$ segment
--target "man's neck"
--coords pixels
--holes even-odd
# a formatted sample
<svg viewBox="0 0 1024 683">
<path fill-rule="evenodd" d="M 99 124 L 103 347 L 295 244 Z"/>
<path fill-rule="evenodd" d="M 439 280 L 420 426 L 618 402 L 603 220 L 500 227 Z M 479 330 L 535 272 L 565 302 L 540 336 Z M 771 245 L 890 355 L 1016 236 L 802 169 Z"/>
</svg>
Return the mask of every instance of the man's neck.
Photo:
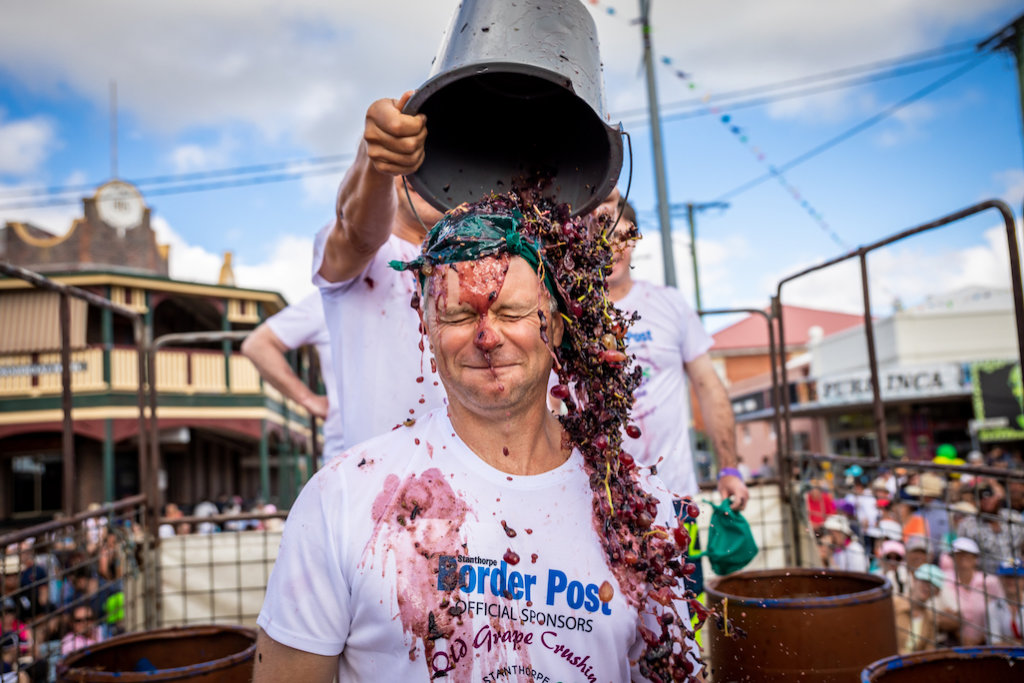
<svg viewBox="0 0 1024 683">
<path fill-rule="evenodd" d="M 614 281 L 608 281 L 609 293 L 609 297 L 613 302 L 617 302 L 624 298 L 630 291 L 633 285 L 632 279 L 627 274 L 627 276 Z"/>
<path fill-rule="evenodd" d="M 541 474 L 554 469 L 564 463 L 570 453 L 562 450 L 562 429 L 560 424 L 543 403 L 537 408 L 515 413 L 507 413 L 497 416 L 483 416 L 453 402 L 448 409 L 449 417 L 456 432 L 466 445 L 482 460 L 494 468 L 506 473 L 522 476 Z"/>
</svg>

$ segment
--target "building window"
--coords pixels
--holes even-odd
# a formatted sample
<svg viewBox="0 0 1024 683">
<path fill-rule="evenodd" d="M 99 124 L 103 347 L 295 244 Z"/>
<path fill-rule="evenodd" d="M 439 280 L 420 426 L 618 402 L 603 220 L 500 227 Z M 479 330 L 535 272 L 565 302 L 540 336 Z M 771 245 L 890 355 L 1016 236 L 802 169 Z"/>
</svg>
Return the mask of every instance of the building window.
<svg viewBox="0 0 1024 683">
<path fill-rule="evenodd" d="M 38 454 L 17 456 L 11 459 L 11 488 L 12 514 L 18 516 L 36 516 L 59 511 L 61 507 L 62 483 L 62 456 L 57 453 Z"/>
</svg>

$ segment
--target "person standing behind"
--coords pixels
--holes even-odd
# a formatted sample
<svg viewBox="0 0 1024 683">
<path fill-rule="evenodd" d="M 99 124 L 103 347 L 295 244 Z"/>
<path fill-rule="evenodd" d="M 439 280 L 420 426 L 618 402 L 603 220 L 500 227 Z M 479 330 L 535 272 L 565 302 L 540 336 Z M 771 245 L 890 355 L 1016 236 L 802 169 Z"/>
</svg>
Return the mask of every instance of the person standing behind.
<svg viewBox="0 0 1024 683">
<path fill-rule="evenodd" d="M 311 414 L 323 421 L 324 441 L 322 452 L 325 462 L 344 449 L 341 408 L 336 388 L 336 376 L 333 365 L 330 341 L 319 292 L 314 292 L 296 303 L 288 306 L 259 325 L 242 343 L 241 352 L 252 361 L 263 378 L 288 398 L 295 401 Z M 307 345 L 314 345 L 319 357 L 320 373 L 327 392 L 326 396 L 318 395 L 295 374 L 285 355 L 288 351 Z"/>
<path fill-rule="evenodd" d="M 613 215 L 622 211 L 612 239 L 617 241 L 611 271 L 607 277 L 609 298 L 625 313 L 639 313 L 639 318 L 627 334 L 627 352 L 634 355 L 643 373 L 641 385 L 637 388 L 630 420 L 640 429 L 640 437 L 626 444 L 627 449 L 639 465 L 656 467 L 657 473 L 676 499 L 676 513 L 681 514 L 680 498 L 697 496 L 699 490 L 690 448 L 688 379 L 694 390 L 719 467 L 718 488 L 723 498 L 730 498 L 733 510 L 744 510 L 750 494 L 743 480 L 735 447 L 735 422 L 730 400 L 707 352 L 713 343 L 696 314 L 677 289 L 632 279 L 631 260 L 635 242 L 627 237 L 638 227 L 635 210 L 616 190 L 595 210 Z M 702 562 L 698 562 L 689 586 L 699 595 L 703 589 Z M 686 523 L 694 551 L 700 547 L 695 521 L 687 518 Z"/>
<path fill-rule="evenodd" d="M 984 574 L 979 568 L 980 551 L 976 542 L 968 537 L 960 537 L 953 541 L 952 548 L 954 571 L 948 578 L 945 589 L 944 601 L 957 612 L 959 619 L 958 636 L 960 645 L 969 646 L 983 645 L 986 640 L 986 616 L 988 600 L 993 597 L 1002 597 L 1002 589 L 995 577 Z"/>
<path fill-rule="evenodd" d="M 642 430 L 639 439 L 629 444 L 638 452 L 631 454 L 645 466 L 656 465 L 658 475 L 677 497 L 697 495 L 698 485 L 693 466 L 688 429 L 689 406 L 687 380 L 692 384 L 719 466 L 718 486 L 723 498 L 731 498 L 733 509 L 743 510 L 750 495 L 740 475 L 735 445 L 735 421 L 729 398 L 707 352 L 713 343 L 695 312 L 687 303 L 679 291 L 632 278 L 631 263 L 634 242 L 624 237 L 636 227 L 636 213 L 632 206 L 620 198 L 617 189 L 600 209 L 607 212 L 622 210 L 622 216 L 615 231 L 618 244 L 611 272 L 607 279 L 610 299 L 626 313 L 636 312 L 641 316 L 627 334 L 628 349 L 643 370 L 643 380 L 635 395 L 636 400 L 630 420 Z"/>
<path fill-rule="evenodd" d="M 914 572 L 909 595 L 893 595 L 893 603 L 895 616 L 898 652 L 902 655 L 939 648 L 939 632 L 941 617 L 938 611 L 938 596 L 942 591 L 946 581 L 945 575 L 938 566 L 930 564 L 923 564 Z"/>
<path fill-rule="evenodd" d="M 367 110 L 364 134 L 354 161 L 339 186 L 335 219 L 321 230 L 314 243 L 313 282 L 320 288 L 342 412 L 342 429 L 346 445 L 356 444 L 443 405 L 443 392 L 431 367 L 432 358 L 423 345 L 419 318 L 409 304 L 417 288 L 412 274 L 387 268 L 390 260 L 409 261 L 417 256 L 428 226 L 438 221 L 442 215 L 403 183 L 403 176 L 415 172 L 423 161 L 426 130 L 425 115 L 411 116 L 401 113 L 412 92 L 397 99 L 377 99 Z"/>
<path fill-rule="evenodd" d="M 827 535 L 827 544 L 830 551 L 824 558 L 828 567 L 833 569 L 856 572 L 867 572 L 869 567 L 869 561 L 864 548 L 856 538 L 847 519 L 841 515 L 831 515 L 824 521 L 823 528 Z"/>
<path fill-rule="evenodd" d="M 990 598 L 988 609 L 988 645 L 1024 645 L 1024 565 L 1019 558 L 1015 561 L 1003 563 L 996 571 L 1003 591 L 1003 596 Z"/>
</svg>

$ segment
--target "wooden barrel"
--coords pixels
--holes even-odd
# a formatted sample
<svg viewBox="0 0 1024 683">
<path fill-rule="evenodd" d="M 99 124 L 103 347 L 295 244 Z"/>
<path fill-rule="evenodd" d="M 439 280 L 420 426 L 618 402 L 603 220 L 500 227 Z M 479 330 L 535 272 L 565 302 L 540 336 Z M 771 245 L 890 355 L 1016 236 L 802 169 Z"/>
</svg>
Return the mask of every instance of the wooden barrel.
<svg viewBox="0 0 1024 683">
<path fill-rule="evenodd" d="M 957 647 L 890 657 L 876 662 L 866 668 L 861 675 L 861 683 L 951 683 L 963 681 L 990 683 L 1018 683 L 1024 679 L 1024 647 Z"/>
<path fill-rule="evenodd" d="M 190 681 L 200 683 L 247 683 L 251 680 L 256 642 L 256 630 L 238 626 L 203 625 L 199 626 L 160 629 L 121 635 L 72 653 L 58 663 L 57 675 L 59 683 L 89 683 L 108 682 L 135 683 L 145 681 Z"/>
<path fill-rule="evenodd" d="M 884 577 L 862 573 L 820 569 L 790 568 L 786 569 L 741 572 L 708 581 L 708 605 L 732 625 L 728 633 L 713 615 L 704 628 L 710 649 L 709 666 L 715 683 L 781 683 L 795 681 L 802 683 L 859 683 L 862 670 L 870 664 L 897 652 L 891 585 Z"/>
</svg>

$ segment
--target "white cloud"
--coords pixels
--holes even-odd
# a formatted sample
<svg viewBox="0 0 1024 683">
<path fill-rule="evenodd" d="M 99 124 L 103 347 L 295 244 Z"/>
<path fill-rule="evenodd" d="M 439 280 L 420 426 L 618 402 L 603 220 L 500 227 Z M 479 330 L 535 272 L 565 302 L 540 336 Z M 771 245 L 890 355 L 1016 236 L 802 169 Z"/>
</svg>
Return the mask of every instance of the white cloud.
<svg viewBox="0 0 1024 683">
<path fill-rule="evenodd" d="M 1024 199 L 1024 170 L 1015 168 L 996 173 L 994 179 L 998 188 L 997 192 L 997 196 L 1010 205 L 1015 210 L 1019 210 L 1021 204 Z"/>
<path fill-rule="evenodd" d="M 868 259 L 872 312 L 877 315 L 889 313 L 897 297 L 904 305 L 912 305 L 932 296 L 971 286 L 1006 288 L 1010 287 L 1008 254 L 1004 227 L 993 227 L 983 231 L 980 242 L 964 248 L 923 248 L 909 243 L 899 244 L 873 252 Z M 794 280 L 783 287 L 782 303 L 855 313 L 864 312 L 859 260 L 854 258 Z M 774 292 L 780 280 L 826 260 L 822 258 L 792 265 L 763 277 L 762 290 Z M 1018 240 L 1021 235 L 1018 220 Z"/>
<path fill-rule="evenodd" d="M 21 185 L 0 186 L 0 191 L 4 196 L 0 198 L 0 226 L 10 222 L 18 222 L 30 224 L 43 229 L 55 235 L 62 235 L 70 229 L 75 219 L 82 217 L 82 204 L 77 202 L 67 205 L 32 208 L 4 209 L 2 205 L 8 202 L 15 202 L 8 196 L 15 195 L 20 190 L 29 191 L 32 187 Z"/>
<path fill-rule="evenodd" d="M 234 268 L 237 286 L 261 289 L 270 289 L 281 292 L 290 303 L 294 303 L 315 290 L 311 282 L 312 239 L 290 235 L 282 235 L 274 245 L 269 260 L 259 263 L 238 262 Z"/>
<path fill-rule="evenodd" d="M 3 111 L 0 111 L 0 174 L 22 177 L 28 176 L 39 170 L 58 143 L 55 129 L 53 123 L 43 116 L 10 121 L 4 121 Z"/>
<path fill-rule="evenodd" d="M 233 145 L 228 142 L 223 142 L 216 146 L 207 146 L 196 144 L 185 144 L 175 147 L 169 154 L 170 164 L 176 173 L 185 173 L 193 171 L 224 167 L 231 163 L 231 152 Z"/>
<path fill-rule="evenodd" d="M 710 308 L 717 301 L 732 300 L 737 294 L 735 287 L 735 264 L 749 255 L 749 244 L 745 238 L 733 236 L 725 240 L 711 240 L 698 237 L 697 244 L 698 273 L 702 295 L 702 306 Z M 643 280 L 664 285 L 664 255 L 661 233 L 653 230 L 645 232 L 642 239 L 637 242 L 632 259 L 634 279 Z M 672 232 L 674 266 L 677 286 L 692 304 L 694 299 L 693 257 L 691 253 L 689 236 L 681 232 Z M 714 292 L 713 297 L 709 297 L 709 292 Z"/>
<path fill-rule="evenodd" d="M 269 258 L 261 262 L 248 262 L 233 256 L 233 270 L 237 286 L 241 287 L 281 292 L 289 302 L 295 302 L 315 290 L 311 282 L 310 267 L 312 251 L 312 239 L 290 235 L 282 235 L 271 248 Z M 217 283 L 223 261 L 223 254 L 212 253 L 203 247 L 187 243 L 162 217 L 154 217 L 152 223 L 158 242 L 170 245 L 169 275 L 174 279 L 197 282 Z"/>
<path fill-rule="evenodd" d="M 211 252 L 200 246 L 189 244 L 177 233 L 163 217 L 153 216 L 150 222 L 160 244 L 169 244 L 169 276 L 175 279 L 197 282 L 216 283 L 218 279 L 223 260 L 223 256 Z"/>
<path fill-rule="evenodd" d="M 73 0 L 16 4 L 6 10 L 0 29 L 0 66 L 31 89 L 56 92 L 65 87 L 105 108 L 110 79 L 117 80 L 120 108 L 146 131 L 173 132 L 230 121 L 248 125 L 271 139 L 290 139 L 317 151 L 355 148 L 367 103 L 376 98 L 396 95 L 423 82 L 457 0 L 422 2 L 410 0 L 294 0 L 288 3 L 260 0 L 238 3 L 212 3 L 205 0 L 148 3 L 114 0 L 99 5 Z M 981 18 L 1009 16 L 1014 0 L 868 0 L 809 3 L 804 0 L 740 0 L 736 2 L 653 2 L 654 49 L 694 75 L 704 90 L 721 91 L 882 59 L 933 46 L 955 27 Z M 629 21 L 636 15 L 635 3 L 626 3 L 614 17 L 594 6 L 612 108 L 635 108 L 646 103 L 640 73 L 640 29 Z M 663 101 L 690 95 L 664 71 L 659 71 Z M 802 106 L 817 111 L 838 106 L 835 98 L 817 98 Z M 89 50 L 81 49 L 81 35 L 89 35 Z"/>
</svg>

